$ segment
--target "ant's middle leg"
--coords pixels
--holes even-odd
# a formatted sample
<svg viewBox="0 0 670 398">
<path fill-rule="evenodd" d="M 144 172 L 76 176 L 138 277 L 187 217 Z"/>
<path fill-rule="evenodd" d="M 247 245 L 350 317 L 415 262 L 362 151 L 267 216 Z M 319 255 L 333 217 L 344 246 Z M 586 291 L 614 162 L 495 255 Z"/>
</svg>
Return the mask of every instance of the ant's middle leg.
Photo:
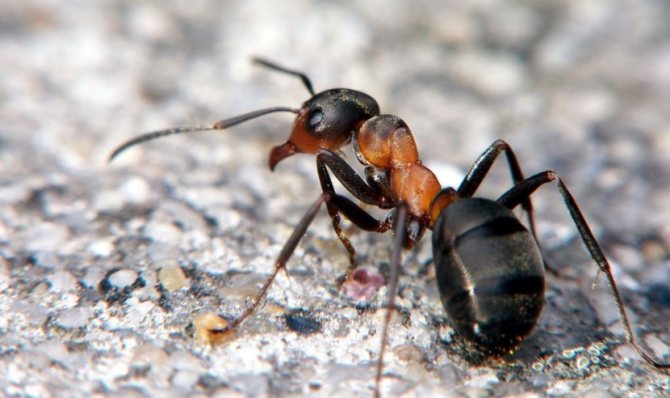
<svg viewBox="0 0 670 398">
<path fill-rule="evenodd" d="M 550 182 L 555 183 L 572 219 L 578 230 L 580 236 L 590 255 L 597 265 L 600 271 L 605 274 L 622 323 L 624 327 L 626 341 L 633 346 L 644 360 L 657 369 L 670 369 L 670 363 L 662 362 L 652 356 L 639 346 L 627 314 L 623 301 L 611 270 L 611 267 L 603 251 L 594 236 L 574 198 L 556 172 L 550 170 L 539 173 L 520 182 L 500 197 L 497 202 L 511 209 L 522 203 L 541 186 Z"/>
<path fill-rule="evenodd" d="M 388 338 L 388 328 L 391 321 L 392 314 L 396 310 L 395 301 L 397 293 L 403 243 L 407 234 L 406 226 L 407 216 L 407 205 L 404 203 L 400 203 L 397 208 L 394 219 L 394 244 L 391 255 L 390 272 L 387 288 L 387 299 L 386 312 L 384 318 L 380 347 L 375 380 L 375 390 L 374 394 L 375 398 L 380 397 L 380 388 L 383 371 L 383 360 Z"/>
</svg>

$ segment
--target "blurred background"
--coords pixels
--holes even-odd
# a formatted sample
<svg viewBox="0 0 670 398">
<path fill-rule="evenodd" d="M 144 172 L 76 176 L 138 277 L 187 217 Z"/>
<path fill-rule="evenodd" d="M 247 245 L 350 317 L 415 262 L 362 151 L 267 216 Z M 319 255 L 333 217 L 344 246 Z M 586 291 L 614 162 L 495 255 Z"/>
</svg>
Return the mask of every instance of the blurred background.
<svg viewBox="0 0 670 398">
<path fill-rule="evenodd" d="M 49 1 L 0 2 L 0 376 L 6 396 L 114 396 L 371 396 L 385 289 L 368 303 L 355 303 L 335 287 L 348 261 L 324 215 L 319 216 L 289 265 L 290 278 L 278 280 L 267 299 L 271 304 L 226 347 L 204 347 L 193 342 L 193 315 L 206 310 L 234 318 L 265 275 L 294 225 L 319 192 L 313 157 L 298 156 L 284 162 L 272 174 L 266 169 L 269 148 L 285 141 L 291 126 L 290 115 L 271 115 L 226 131 L 162 139 L 127 151 L 111 165 L 106 160 L 116 145 L 140 133 L 172 126 L 204 124 L 269 106 L 299 106 L 309 95 L 298 79 L 252 65 L 251 57 L 260 56 L 309 74 L 317 90 L 346 86 L 374 96 L 384 112 L 400 116 L 411 126 L 423 161 L 437 173 L 443 185 L 455 185 L 478 155 L 498 137 L 512 145 L 527 175 L 553 168 L 565 179 L 607 253 L 644 344 L 658 357 L 670 353 L 670 121 L 670 3 L 662 0 L 525 0 L 328 2 L 312 0 L 284 2 L 240 1 L 74 1 Z M 548 278 L 548 305 L 528 345 L 509 363 L 474 368 L 450 347 L 451 333 L 440 305 L 430 264 L 430 235 L 416 251 L 405 254 L 399 304 L 405 317 L 392 327 L 384 396 L 468 396 L 543 395 L 644 396 L 669 394 L 669 377 L 651 370 L 624 341 L 613 301 L 603 281 L 591 289 L 596 274 L 556 189 L 547 186 L 534 197 L 542 248 L 559 275 Z M 362 265 L 387 272 L 391 237 L 350 231 Z M 511 186 L 507 168 L 501 161 L 482 187 L 480 194 L 495 198 Z M 319 333 L 305 335 L 295 331 L 281 317 L 298 309 L 320 325 Z M 186 281 L 171 292 L 159 271 L 179 268 Z"/>
</svg>

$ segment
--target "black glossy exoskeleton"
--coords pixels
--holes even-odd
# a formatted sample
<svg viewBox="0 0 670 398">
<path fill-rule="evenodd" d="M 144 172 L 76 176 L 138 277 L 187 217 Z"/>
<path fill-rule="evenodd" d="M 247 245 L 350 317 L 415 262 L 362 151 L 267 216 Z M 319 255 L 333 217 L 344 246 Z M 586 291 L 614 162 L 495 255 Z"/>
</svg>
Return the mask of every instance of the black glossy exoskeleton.
<svg viewBox="0 0 670 398">
<path fill-rule="evenodd" d="M 387 310 L 381 336 L 381 346 L 377 368 L 375 395 L 379 395 L 389 320 L 394 309 L 401 249 L 413 247 L 427 229 L 433 230 L 433 259 L 443 303 L 454 329 L 486 356 L 499 356 L 513 351 L 534 328 L 543 306 L 545 285 L 543 260 L 537 243 L 530 195 L 543 184 L 554 182 L 590 255 L 606 277 L 626 333 L 626 339 L 649 364 L 659 369 L 668 369 L 670 365 L 656 360 L 638 345 L 608 262 L 571 194 L 555 172 L 547 170 L 525 179 L 514 153 L 506 142 L 498 139 L 476 160 L 458 188 L 441 188 L 436 176 L 422 164 L 411 132 L 407 124 L 396 116 L 380 114 L 378 103 L 366 93 L 348 89 L 332 89 L 315 94 L 308 76 L 264 60 L 255 61 L 274 70 L 300 77 L 312 97 L 297 109 L 281 107 L 263 109 L 221 121 L 212 125 L 170 129 L 144 134 L 121 145 L 112 153 L 111 158 L 134 145 L 163 136 L 190 132 L 225 129 L 272 112 L 291 112 L 297 114 L 289 140 L 270 151 L 269 166 L 272 171 L 280 161 L 296 153 L 314 154 L 322 192 L 300 221 L 280 252 L 273 271 L 246 310 L 227 326 L 211 332 L 223 334 L 233 330 L 258 307 L 275 278 L 286 263 L 322 205 L 326 205 L 334 230 L 350 255 L 350 265 L 344 277 L 349 278 L 355 266 L 355 249 L 340 227 L 341 214 L 362 230 L 382 233 L 392 228 L 395 234 L 388 285 Z M 515 184 L 496 201 L 473 197 L 497 157 L 504 153 Z M 378 220 L 350 199 L 335 192 L 331 174 L 359 201 L 383 209 L 392 209 L 384 220 Z M 336 151 L 350 143 L 366 175 L 362 177 Z M 520 204 L 528 217 L 528 229 L 511 213 Z"/>
<path fill-rule="evenodd" d="M 507 354 L 532 330 L 543 306 L 545 282 L 543 261 L 538 247 L 533 237 L 508 208 L 494 201 L 480 198 L 465 198 L 457 201 L 444 209 L 433 228 L 433 261 L 435 265 L 438 285 L 450 322 L 458 333 L 475 344 L 480 351 L 497 355 Z"/>
</svg>

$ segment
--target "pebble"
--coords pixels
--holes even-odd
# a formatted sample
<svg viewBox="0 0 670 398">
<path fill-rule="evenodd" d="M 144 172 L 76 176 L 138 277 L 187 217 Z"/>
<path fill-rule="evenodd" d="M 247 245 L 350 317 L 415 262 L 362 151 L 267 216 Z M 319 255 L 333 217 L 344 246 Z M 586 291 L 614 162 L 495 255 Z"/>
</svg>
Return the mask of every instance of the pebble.
<svg viewBox="0 0 670 398">
<path fill-rule="evenodd" d="M 583 398 L 614 398 L 614 395 L 606 391 L 599 389 L 596 391 L 590 391 L 582 395 Z"/>
<path fill-rule="evenodd" d="M 87 250 L 96 257 L 101 258 L 105 258 L 110 256 L 114 252 L 115 248 L 113 244 L 110 240 L 100 240 L 93 242 L 87 246 Z"/>
<path fill-rule="evenodd" d="M 222 334 L 214 332 L 216 330 L 220 330 L 224 328 L 228 325 L 228 322 L 217 314 L 213 313 L 203 313 L 195 316 L 193 320 L 194 332 L 194 337 L 197 342 L 201 344 L 216 345 L 220 344 L 228 340 L 234 332 Z"/>
<path fill-rule="evenodd" d="M 199 373 L 197 371 L 187 370 L 179 370 L 173 375 L 172 379 L 172 383 L 176 386 L 184 390 L 192 390 L 194 386 L 198 381 L 199 377 Z"/>
<path fill-rule="evenodd" d="M 169 266 L 162 267 L 158 274 L 158 278 L 163 288 L 169 292 L 172 292 L 181 288 L 184 287 L 186 281 L 186 277 L 182 268 L 178 265 L 167 265 Z"/>
<path fill-rule="evenodd" d="M 154 385 L 162 385 L 167 384 L 169 379 L 173 372 L 173 368 L 167 353 L 161 348 L 149 343 L 145 343 L 136 347 L 133 355 L 131 365 L 135 367 L 142 367 L 149 366 L 149 371 L 147 376 Z"/>
<path fill-rule="evenodd" d="M 135 204 L 141 204 L 149 202 L 150 198 L 151 190 L 147 181 L 143 178 L 137 176 L 126 179 L 120 186 L 120 191 L 124 193 L 126 198 L 130 203 Z"/>
<path fill-rule="evenodd" d="M 74 359 L 63 342 L 53 340 L 49 341 L 46 341 L 35 346 L 35 351 L 39 352 L 45 355 L 49 358 L 52 363 L 58 363 L 67 368 L 70 368 L 72 364 L 73 366 L 72 359 Z"/>
<path fill-rule="evenodd" d="M 164 242 L 156 241 L 152 241 L 149 245 L 147 249 L 147 254 L 150 259 L 153 263 L 159 264 L 168 263 L 177 263 L 177 261 L 180 257 L 180 252 L 178 247 L 173 244 Z"/>
<path fill-rule="evenodd" d="M 174 246 L 178 245 L 182 233 L 181 229 L 176 226 L 171 222 L 162 222 L 154 221 L 145 225 L 143 229 L 144 235 L 155 241 L 167 244 Z"/>
<path fill-rule="evenodd" d="M 114 274 L 109 275 L 108 280 L 110 284 L 113 288 L 120 289 L 126 288 L 131 286 L 137 279 L 139 275 L 136 271 L 129 269 L 123 269 L 112 273 Z"/>
<path fill-rule="evenodd" d="M 207 231 L 208 227 L 206 222 L 202 214 L 180 202 L 171 200 L 160 204 L 160 210 L 169 214 L 170 218 L 174 220 L 175 223 L 181 226 L 183 230 L 188 231 L 192 230 Z"/>
<path fill-rule="evenodd" d="M 658 336 L 653 334 L 648 334 L 650 335 L 645 336 L 644 340 L 647 346 L 651 349 L 653 354 L 658 358 L 662 358 L 666 356 L 670 353 L 670 346 L 661 340 Z"/>
<path fill-rule="evenodd" d="M 100 212 L 111 211 L 118 211 L 123 207 L 125 203 L 125 199 L 123 194 L 119 191 L 115 189 L 111 190 L 104 190 L 97 192 L 93 198 L 92 202 L 94 208 Z"/>
<path fill-rule="evenodd" d="M 86 307 L 76 307 L 74 308 L 66 309 L 58 316 L 56 320 L 56 324 L 60 327 L 64 329 L 75 329 L 82 328 L 86 327 L 93 314 L 90 308 Z"/>
<path fill-rule="evenodd" d="M 100 283 L 104 278 L 106 273 L 104 269 L 100 267 L 88 267 L 84 276 L 80 281 L 83 286 L 90 289 L 95 289 Z"/>
<path fill-rule="evenodd" d="M 204 368 L 201 360 L 194 355 L 186 351 L 182 350 L 177 350 L 170 355 L 170 361 L 173 367 L 178 370 L 197 371 L 202 371 Z"/>
<path fill-rule="evenodd" d="M 482 370 L 477 370 L 475 374 L 467 381 L 467 385 L 471 387 L 479 388 L 483 389 L 500 383 L 500 381 L 495 372 L 492 370 L 480 369 Z"/>
<path fill-rule="evenodd" d="M 470 84 L 473 88 L 491 96 L 510 96 L 521 89 L 526 82 L 525 77 L 527 74 L 522 63 L 517 59 L 502 53 L 472 51 L 465 53 L 454 59 L 451 67 L 458 78 L 464 82 Z"/>
<path fill-rule="evenodd" d="M 577 360 L 576 362 L 576 366 L 579 371 L 584 370 L 590 366 L 591 362 L 588 357 L 584 356 L 580 356 Z"/>
<path fill-rule="evenodd" d="M 33 226 L 27 231 L 25 238 L 26 243 L 24 248 L 28 251 L 35 252 L 45 251 L 46 252 L 58 252 L 61 248 L 70 238 L 70 233 L 68 228 L 64 225 L 48 222 L 44 222 Z"/>
<path fill-rule="evenodd" d="M 303 335 L 307 335 L 315 333 L 321 330 L 322 326 L 321 322 L 308 315 L 303 316 L 298 313 L 294 313 L 290 314 L 286 314 L 285 319 L 287 325 L 289 329 Z"/>
<path fill-rule="evenodd" d="M 50 275 L 47 279 L 50 286 L 50 290 L 57 293 L 61 293 L 75 291 L 77 288 L 77 279 L 69 271 L 61 270 L 62 271 L 57 271 Z"/>
</svg>

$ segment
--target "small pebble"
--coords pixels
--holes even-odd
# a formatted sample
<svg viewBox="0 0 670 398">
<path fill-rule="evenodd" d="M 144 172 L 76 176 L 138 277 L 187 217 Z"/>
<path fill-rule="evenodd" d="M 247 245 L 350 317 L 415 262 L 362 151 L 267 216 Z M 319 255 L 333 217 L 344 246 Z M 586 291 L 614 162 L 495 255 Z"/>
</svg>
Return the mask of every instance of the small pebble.
<svg viewBox="0 0 670 398">
<path fill-rule="evenodd" d="M 493 385 L 499 384 L 500 380 L 496 374 L 493 370 L 487 370 L 484 369 L 477 371 L 477 374 L 473 375 L 467 384 L 470 387 L 480 388 L 484 389 Z"/>
<path fill-rule="evenodd" d="M 89 288 L 94 288 L 99 285 L 105 276 L 105 270 L 99 267 L 90 267 L 86 269 L 86 273 L 80 281 L 84 287 Z"/>
<path fill-rule="evenodd" d="M 160 269 L 158 274 L 158 278 L 163 288 L 169 292 L 172 292 L 181 288 L 184 287 L 186 281 L 186 277 L 182 268 L 178 265 L 169 265 Z"/>
<path fill-rule="evenodd" d="M 417 364 L 418 363 L 423 363 L 425 359 L 425 355 L 415 345 L 411 344 L 405 344 L 394 348 L 393 352 L 398 359 L 405 362 Z"/>
<path fill-rule="evenodd" d="M 614 396 L 610 393 L 606 391 L 599 389 L 597 390 L 588 392 L 582 395 L 583 398 L 613 398 Z"/>
<path fill-rule="evenodd" d="M 56 324 L 60 327 L 64 329 L 76 329 L 85 327 L 90 319 L 92 315 L 90 308 L 76 307 L 74 308 L 66 309 L 60 314 L 56 320 Z"/>
<path fill-rule="evenodd" d="M 66 271 L 57 271 L 47 278 L 50 285 L 50 290 L 54 292 L 60 293 L 72 291 L 76 290 L 77 286 L 77 279 L 70 272 Z"/>
<path fill-rule="evenodd" d="M 196 372 L 204 370 L 203 364 L 200 359 L 193 354 L 183 350 L 177 350 L 170 355 L 170 361 L 172 365 L 175 369 L 180 370 L 196 371 Z"/>
<path fill-rule="evenodd" d="M 314 319 L 308 316 L 304 316 L 299 314 L 287 314 L 285 317 L 287 326 L 292 330 L 298 333 L 303 335 L 307 335 L 312 334 L 318 332 L 321 328 L 321 323 Z"/>
<path fill-rule="evenodd" d="M 50 252 L 57 252 L 62 251 L 62 246 L 70 239 L 71 235 L 69 229 L 64 225 L 47 222 L 43 222 L 33 226 L 29 229 L 25 238 L 26 242 L 25 250 L 32 252 L 37 252 L 41 251 Z"/>
<path fill-rule="evenodd" d="M 136 271 L 128 269 L 122 269 L 112 274 L 107 278 L 111 286 L 117 289 L 122 289 L 130 286 L 136 281 L 138 277 L 138 273 Z"/>
<path fill-rule="evenodd" d="M 149 343 L 146 343 L 138 346 L 135 350 L 131 365 L 140 368 L 149 366 L 149 371 L 146 377 L 152 382 L 158 384 L 165 384 L 172 374 L 173 370 L 169 357 L 165 351 L 159 347 Z"/>
<path fill-rule="evenodd" d="M 171 223 L 165 222 L 154 221 L 145 225 L 143 234 L 154 241 L 166 243 L 172 245 L 178 245 L 182 232 L 178 227 Z"/>
<path fill-rule="evenodd" d="M 228 340 L 234 331 L 223 333 L 217 332 L 223 329 L 228 325 L 227 321 L 217 314 L 211 313 L 198 314 L 193 320 L 194 332 L 194 337 L 197 342 L 201 344 L 218 345 Z"/>
<path fill-rule="evenodd" d="M 105 258 L 110 256 L 114 251 L 114 247 L 113 243 L 108 240 L 98 240 L 88 245 L 87 250 L 96 257 L 101 258 Z"/>
<path fill-rule="evenodd" d="M 589 359 L 587 357 L 583 356 L 582 356 L 578 358 L 576 362 L 576 366 L 578 370 L 584 370 L 589 367 L 590 363 L 591 363 Z"/>
<path fill-rule="evenodd" d="M 184 390 L 191 390 L 195 385 L 198 381 L 199 376 L 198 372 L 190 370 L 179 370 L 173 375 L 172 379 L 172 383 L 176 386 Z"/>
<path fill-rule="evenodd" d="M 645 336 L 644 340 L 647 346 L 651 349 L 653 354 L 658 358 L 662 358 L 669 354 L 670 354 L 670 346 L 661 340 L 658 335 L 650 334 Z"/>
<path fill-rule="evenodd" d="M 140 204 L 148 202 L 150 197 L 151 190 L 148 184 L 145 179 L 138 177 L 132 177 L 125 180 L 119 189 L 124 193 L 127 200 L 131 203 L 136 204 Z"/>
<path fill-rule="evenodd" d="M 133 356 L 133 365 L 141 366 L 146 365 L 151 365 L 161 363 L 165 363 L 168 361 L 168 357 L 164 350 L 152 344 L 147 343 L 137 347 Z"/>
</svg>

